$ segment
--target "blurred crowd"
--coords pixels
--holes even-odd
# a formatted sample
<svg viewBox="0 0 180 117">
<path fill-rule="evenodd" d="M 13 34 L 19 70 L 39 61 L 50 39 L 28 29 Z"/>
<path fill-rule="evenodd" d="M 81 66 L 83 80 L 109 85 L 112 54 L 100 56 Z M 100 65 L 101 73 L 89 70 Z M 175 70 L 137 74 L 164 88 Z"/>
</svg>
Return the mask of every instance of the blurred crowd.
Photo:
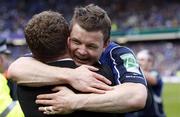
<svg viewBox="0 0 180 117">
<path fill-rule="evenodd" d="M 147 49 L 153 52 L 154 52 L 155 56 L 155 66 L 154 66 L 162 75 L 163 76 L 176 76 L 180 70 L 180 53 L 177 51 L 180 50 L 180 41 L 158 41 L 156 42 L 147 42 L 131 43 L 127 45 L 126 46 L 130 47 L 135 53 L 135 54 L 139 51 L 145 49 Z"/>
<path fill-rule="evenodd" d="M 70 20 L 75 6 L 84 5 L 91 3 L 94 3 L 100 6 L 106 10 L 110 16 L 112 20 L 112 30 L 125 32 L 130 33 L 135 30 L 139 29 L 156 28 L 167 28 L 176 27 L 180 26 L 180 2 L 177 0 L 121 0 L 8 0 L 8 2 L 5 0 L 0 0 L 0 11 L 1 15 L 0 22 L 0 36 L 5 37 L 9 39 L 23 38 L 23 28 L 26 23 L 28 19 L 30 19 L 33 14 L 38 13 L 44 10 L 53 10 L 61 12 L 67 20 Z"/>
<path fill-rule="evenodd" d="M 131 48 L 134 52 L 136 55 L 138 51 L 145 49 L 147 49 L 153 52 L 154 52 L 156 61 L 154 66 L 162 75 L 163 76 L 176 76 L 180 77 L 180 52 L 178 52 L 180 49 L 180 41 L 177 40 L 173 41 L 159 41 L 147 42 L 143 42 L 125 43 L 124 47 L 125 46 Z M 15 59 L 22 55 L 27 53 L 29 51 L 27 47 L 28 46 L 22 45 L 24 46 L 9 46 L 9 48 L 12 52 L 11 54 L 11 58 L 9 58 L 11 61 L 12 63 L 13 59 Z"/>
<path fill-rule="evenodd" d="M 133 31 L 141 29 L 160 28 L 175 28 L 180 27 L 180 2 L 177 0 L 8 0 L 8 2 L 5 0 L 0 0 L 0 38 L 5 38 L 9 41 L 17 39 L 24 39 L 23 29 L 28 20 L 32 17 L 33 14 L 38 13 L 44 10 L 53 10 L 61 12 L 68 21 L 70 21 L 75 6 L 85 5 L 91 3 L 97 4 L 106 10 L 110 16 L 112 20 L 112 31 L 119 31 L 127 33 L 131 33 Z M 157 60 L 156 65 L 162 74 L 167 75 L 172 75 L 176 74 L 176 71 L 180 69 L 180 61 L 178 61 L 180 58 L 180 53 L 178 53 L 180 46 L 178 43 L 162 42 L 156 43 L 143 43 L 135 44 L 135 46 L 130 45 L 132 49 L 136 52 L 141 49 L 146 48 L 156 52 Z M 16 47 L 11 46 L 10 49 L 13 50 L 12 57 L 17 58 L 21 54 L 25 54 L 28 50 L 26 46 Z M 171 65 L 171 67 L 168 66 Z"/>
</svg>

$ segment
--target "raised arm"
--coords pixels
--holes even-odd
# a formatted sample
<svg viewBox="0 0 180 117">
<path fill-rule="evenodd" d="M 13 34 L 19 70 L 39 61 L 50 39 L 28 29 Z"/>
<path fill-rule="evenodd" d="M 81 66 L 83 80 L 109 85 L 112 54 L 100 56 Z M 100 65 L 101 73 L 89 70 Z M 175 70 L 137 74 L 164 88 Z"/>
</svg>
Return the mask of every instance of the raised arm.
<svg viewBox="0 0 180 117">
<path fill-rule="evenodd" d="M 111 84 L 111 82 L 104 77 L 98 74 L 91 71 L 90 70 L 96 71 L 98 69 L 91 66 L 88 66 L 84 65 L 77 68 L 76 69 L 64 68 L 49 66 L 38 61 L 33 58 L 29 57 L 21 57 L 11 64 L 8 70 L 8 77 L 12 79 L 18 83 L 18 84 L 27 86 L 36 87 L 48 85 L 65 84 L 69 84 L 76 89 L 83 92 L 85 92 L 104 93 L 104 90 L 107 90 L 112 89 L 106 84 Z"/>
<path fill-rule="evenodd" d="M 105 112 L 118 113 L 122 113 L 132 111 L 136 111 L 143 108 L 145 106 L 147 95 L 147 91 L 145 86 L 139 83 L 125 83 L 120 85 L 114 86 L 114 90 L 108 91 L 104 94 L 76 94 L 72 92 L 72 91 L 65 87 L 56 87 L 56 91 L 58 88 L 59 92 L 50 94 L 39 95 L 36 101 L 36 103 L 46 105 L 50 105 L 52 106 L 47 106 L 47 108 L 51 107 L 53 111 L 53 115 L 55 113 L 65 114 L 78 110 L 82 110 L 98 112 Z M 46 111 L 44 109 L 44 107 L 40 107 L 39 110 L 44 112 L 46 115 Z"/>
</svg>

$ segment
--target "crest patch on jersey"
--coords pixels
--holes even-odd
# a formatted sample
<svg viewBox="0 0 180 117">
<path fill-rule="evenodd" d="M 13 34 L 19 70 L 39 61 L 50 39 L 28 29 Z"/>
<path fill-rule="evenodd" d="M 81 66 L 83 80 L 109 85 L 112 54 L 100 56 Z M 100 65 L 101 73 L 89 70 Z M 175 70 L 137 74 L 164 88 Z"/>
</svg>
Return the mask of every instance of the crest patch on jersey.
<svg viewBox="0 0 180 117">
<path fill-rule="evenodd" d="M 124 67 L 126 68 L 128 72 L 132 72 L 140 74 L 139 67 L 139 63 L 138 65 L 136 58 L 130 53 L 126 53 L 128 54 L 124 54 L 119 57 L 122 59 L 124 63 Z"/>
</svg>

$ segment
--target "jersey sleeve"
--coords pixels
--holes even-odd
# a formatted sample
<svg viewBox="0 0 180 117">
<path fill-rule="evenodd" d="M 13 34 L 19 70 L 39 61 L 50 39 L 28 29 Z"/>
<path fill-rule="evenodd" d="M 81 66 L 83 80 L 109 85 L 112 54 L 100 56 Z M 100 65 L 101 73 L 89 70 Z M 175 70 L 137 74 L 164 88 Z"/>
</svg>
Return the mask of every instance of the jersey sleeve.
<svg viewBox="0 0 180 117">
<path fill-rule="evenodd" d="M 125 47 L 122 47 L 121 46 L 114 48 L 110 53 L 110 55 L 112 62 L 111 62 L 113 67 L 113 71 L 116 76 L 114 77 L 116 77 L 118 82 L 120 83 L 131 82 L 136 83 L 140 83 L 146 85 L 147 85 L 146 79 L 145 79 L 143 74 L 138 63 L 137 62 L 137 61 L 133 53 L 129 48 Z"/>
</svg>

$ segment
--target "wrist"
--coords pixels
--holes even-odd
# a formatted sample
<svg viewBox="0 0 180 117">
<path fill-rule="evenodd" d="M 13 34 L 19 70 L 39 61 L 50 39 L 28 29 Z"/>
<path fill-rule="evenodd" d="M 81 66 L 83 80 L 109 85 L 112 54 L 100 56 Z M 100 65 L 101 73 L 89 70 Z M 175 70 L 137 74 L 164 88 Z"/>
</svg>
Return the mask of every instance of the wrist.
<svg viewBox="0 0 180 117">
<path fill-rule="evenodd" d="M 57 68 L 56 74 L 57 72 L 58 74 L 58 81 L 62 83 L 60 84 L 71 84 L 71 75 L 72 69 L 68 68 Z"/>
<path fill-rule="evenodd" d="M 65 68 L 64 71 L 63 75 L 64 73 L 64 81 L 67 82 L 65 83 L 70 85 L 73 86 L 74 81 L 76 76 L 77 76 L 74 69 L 69 68 Z"/>
<path fill-rule="evenodd" d="M 72 106 L 73 110 L 83 110 L 84 106 L 86 105 L 88 97 L 87 99 L 86 95 L 80 94 L 76 94 L 76 95 L 73 101 L 75 103 L 72 105 L 73 107 Z"/>
</svg>

